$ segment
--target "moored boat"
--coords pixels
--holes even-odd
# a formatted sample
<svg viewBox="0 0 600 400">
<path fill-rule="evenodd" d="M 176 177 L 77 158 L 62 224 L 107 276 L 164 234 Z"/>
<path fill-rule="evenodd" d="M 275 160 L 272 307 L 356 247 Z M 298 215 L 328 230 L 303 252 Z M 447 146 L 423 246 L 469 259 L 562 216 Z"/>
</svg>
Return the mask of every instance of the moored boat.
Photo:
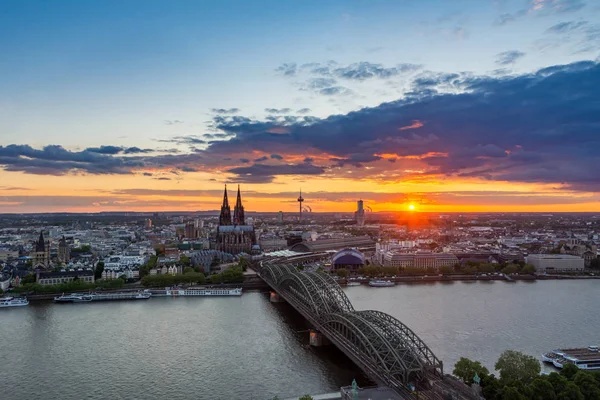
<svg viewBox="0 0 600 400">
<path fill-rule="evenodd" d="M 395 283 L 388 280 L 387 281 L 381 280 L 372 280 L 369 282 L 369 286 L 376 287 L 388 287 L 395 286 Z"/>
<path fill-rule="evenodd" d="M 23 306 L 27 306 L 30 302 L 25 298 L 7 297 L 3 297 L 1 298 L 0 299 L 0 308 L 18 307 Z"/>
<path fill-rule="evenodd" d="M 192 288 L 184 289 L 172 288 L 168 288 L 164 291 L 166 296 L 173 296 L 177 297 L 182 296 L 242 296 L 242 288 Z"/>
<path fill-rule="evenodd" d="M 567 364 L 573 364 L 581 369 L 588 370 L 600 370 L 600 353 L 598 347 L 599 346 L 591 345 L 586 348 L 559 349 L 542 355 L 542 361 L 544 362 L 553 364 L 557 368 L 562 368 Z"/>
<path fill-rule="evenodd" d="M 345 285 L 350 286 L 360 286 L 361 284 L 360 282 L 352 281 L 349 282 Z"/>
</svg>

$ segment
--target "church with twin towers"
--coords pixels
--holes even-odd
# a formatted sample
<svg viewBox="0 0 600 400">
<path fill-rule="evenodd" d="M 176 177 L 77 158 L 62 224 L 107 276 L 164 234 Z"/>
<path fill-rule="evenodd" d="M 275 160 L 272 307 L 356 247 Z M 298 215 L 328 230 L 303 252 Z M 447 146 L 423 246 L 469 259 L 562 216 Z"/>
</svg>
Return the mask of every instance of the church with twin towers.
<svg viewBox="0 0 600 400">
<path fill-rule="evenodd" d="M 232 216 L 228 198 L 227 186 L 225 185 L 224 195 L 219 218 L 219 225 L 217 229 L 217 235 L 213 245 L 214 249 L 235 255 L 242 253 L 250 254 L 256 244 L 256 237 L 254 227 L 246 224 L 244 209 L 242 202 L 240 187 L 238 186 L 236 203 L 234 207 L 233 216 Z"/>
</svg>

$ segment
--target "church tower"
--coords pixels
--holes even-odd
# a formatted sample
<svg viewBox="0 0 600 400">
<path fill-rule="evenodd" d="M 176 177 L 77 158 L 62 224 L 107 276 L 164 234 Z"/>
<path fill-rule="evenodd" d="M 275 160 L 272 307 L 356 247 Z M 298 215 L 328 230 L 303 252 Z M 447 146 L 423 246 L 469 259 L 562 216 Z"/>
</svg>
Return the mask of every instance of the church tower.
<svg viewBox="0 0 600 400">
<path fill-rule="evenodd" d="M 41 231 L 39 238 L 36 244 L 35 250 L 33 256 L 33 268 L 41 268 L 46 269 L 49 267 L 50 255 L 50 245 L 49 241 L 46 241 L 43 235 L 43 231 Z"/>
<path fill-rule="evenodd" d="M 232 225 L 231 210 L 228 202 L 227 187 L 225 184 L 225 188 L 223 200 L 221 211 L 219 219 L 219 225 L 221 226 L 225 226 Z"/>
<path fill-rule="evenodd" d="M 238 185 L 237 199 L 236 204 L 234 210 L 234 215 L 233 219 L 234 225 L 245 225 L 244 207 L 243 207 L 242 203 L 240 190 L 240 186 Z"/>
</svg>

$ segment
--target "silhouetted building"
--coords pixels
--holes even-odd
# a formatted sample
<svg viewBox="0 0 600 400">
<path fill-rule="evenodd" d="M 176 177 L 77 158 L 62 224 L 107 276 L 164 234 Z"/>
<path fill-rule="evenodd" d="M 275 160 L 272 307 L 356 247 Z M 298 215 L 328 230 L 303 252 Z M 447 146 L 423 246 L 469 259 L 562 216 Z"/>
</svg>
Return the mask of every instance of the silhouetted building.
<svg viewBox="0 0 600 400">
<path fill-rule="evenodd" d="M 185 229 L 184 232 L 185 238 L 190 239 L 194 239 L 198 237 L 198 230 L 195 223 L 194 222 L 190 222 L 185 225 Z"/>
<path fill-rule="evenodd" d="M 360 267 L 364 266 L 365 262 L 365 258 L 363 254 L 359 251 L 355 249 L 347 249 L 349 248 L 338 251 L 332 258 L 332 266 L 334 270 L 342 268 L 347 269 L 345 270 L 356 272 Z"/>
<path fill-rule="evenodd" d="M 238 254 L 242 252 L 251 253 L 254 245 L 256 245 L 256 237 L 254 227 L 245 224 L 244 208 L 242 202 L 240 189 L 238 185 L 238 190 L 236 204 L 234 210 L 233 221 L 230 208 L 228 201 L 227 188 L 225 187 L 223 202 L 219 219 L 219 226 L 217 229 L 217 236 L 213 247 L 217 250 L 232 254 Z"/>
<path fill-rule="evenodd" d="M 359 226 L 364 226 L 365 222 L 365 212 L 362 199 L 357 202 L 357 211 L 355 212 L 355 216 L 356 224 Z"/>
</svg>

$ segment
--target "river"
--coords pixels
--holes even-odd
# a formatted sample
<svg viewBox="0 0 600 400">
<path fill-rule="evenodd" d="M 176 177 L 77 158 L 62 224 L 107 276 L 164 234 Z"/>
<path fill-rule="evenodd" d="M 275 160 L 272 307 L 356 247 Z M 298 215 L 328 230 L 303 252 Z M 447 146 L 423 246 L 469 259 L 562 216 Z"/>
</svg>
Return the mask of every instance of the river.
<svg viewBox="0 0 600 400">
<path fill-rule="evenodd" d="M 29 307 L 0 310 L 0 381 L 3 385 L 1 399 L 58 398 L 66 400 L 116 398 L 131 399 L 167 398 L 172 399 L 264 399 L 333 391 L 360 375 L 355 367 L 336 349 L 308 347 L 305 321 L 286 304 L 271 304 L 266 293 L 249 292 L 238 298 L 159 298 L 143 301 L 58 305 L 50 303 L 31 303 Z M 460 282 L 399 285 L 393 288 L 350 287 L 345 290 L 356 309 L 376 309 L 393 315 L 415 331 L 444 363 L 446 372 L 451 372 L 453 364 L 462 356 L 482 361 L 490 370 L 503 349 L 516 349 L 538 357 L 540 353 L 559 347 L 584 346 L 600 342 L 600 315 L 597 311 L 600 298 L 599 281 L 565 280 L 532 282 Z"/>
</svg>

